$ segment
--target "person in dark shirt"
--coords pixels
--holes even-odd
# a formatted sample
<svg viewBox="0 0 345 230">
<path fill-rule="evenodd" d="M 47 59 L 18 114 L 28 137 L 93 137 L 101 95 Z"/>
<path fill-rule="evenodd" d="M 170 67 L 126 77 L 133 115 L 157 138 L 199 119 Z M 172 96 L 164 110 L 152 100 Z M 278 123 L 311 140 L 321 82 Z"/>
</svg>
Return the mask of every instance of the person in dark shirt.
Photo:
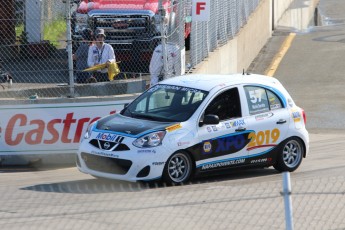
<svg viewBox="0 0 345 230">
<path fill-rule="evenodd" d="M 93 41 L 93 34 L 92 30 L 88 29 L 84 29 L 82 32 L 82 39 L 81 43 L 73 56 L 73 60 L 77 61 L 76 62 L 76 82 L 79 83 L 88 83 L 91 76 L 89 72 L 83 72 L 84 69 L 88 68 L 88 55 L 89 47 L 90 47 L 94 46 Z"/>
</svg>

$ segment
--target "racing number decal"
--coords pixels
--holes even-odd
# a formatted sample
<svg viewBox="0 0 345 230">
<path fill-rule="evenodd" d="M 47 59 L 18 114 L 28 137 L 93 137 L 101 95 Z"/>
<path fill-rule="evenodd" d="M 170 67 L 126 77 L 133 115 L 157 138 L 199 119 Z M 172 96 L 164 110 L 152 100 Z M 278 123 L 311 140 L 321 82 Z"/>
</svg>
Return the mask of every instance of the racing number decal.
<svg viewBox="0 0 345 230">
<path fill-rule="evenodd" d="M 249 90 L 249 95 L 252 103 L 255 104 L 255 103 L 259 103 L 261 102 L 262 94 L 262 90 L 251 90 L 250 92 Z"/>
<path fill-rule="evenodd" d="M 279 129 L 276 128 L 272 130 L 259 131 L 258 133 L 253 132 L 248 135 L 248 139 L 250 139 L 250 141 L 247 148 L 249 150 L 259 146 L 266 146 L 271 145 L 277 142 L 278 138 L 279 140 L 280 133 Z"/>
</svg>

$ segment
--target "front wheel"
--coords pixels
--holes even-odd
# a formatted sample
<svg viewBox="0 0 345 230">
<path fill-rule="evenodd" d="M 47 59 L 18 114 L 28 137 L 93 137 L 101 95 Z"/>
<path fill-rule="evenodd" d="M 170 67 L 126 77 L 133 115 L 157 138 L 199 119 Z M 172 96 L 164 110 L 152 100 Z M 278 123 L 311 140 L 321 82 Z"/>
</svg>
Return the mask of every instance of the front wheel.
<svg viewBox="0 0 345 230">
<path fill-rule="evenodd" d="M 304 146 L 301 140 L 295 137 L 293 137 L 284 141 L 282 147 L 280 148 L 278 158 L 276 163 L 273 167 L 280 172 L 287 171 L 291 172 L 296 170 L 299 166 L 301 164 L 304 152 Z"/>
<path fill-rule="evenodd" d="M 193 169 L 191 157 L 186 153 L 181 151 L 174 153 L 168 160 L 164 168 L 163 177 L 166 182 L 170 184 L 181 184 L 189 180 L 191 177 Z"/>
</svg>

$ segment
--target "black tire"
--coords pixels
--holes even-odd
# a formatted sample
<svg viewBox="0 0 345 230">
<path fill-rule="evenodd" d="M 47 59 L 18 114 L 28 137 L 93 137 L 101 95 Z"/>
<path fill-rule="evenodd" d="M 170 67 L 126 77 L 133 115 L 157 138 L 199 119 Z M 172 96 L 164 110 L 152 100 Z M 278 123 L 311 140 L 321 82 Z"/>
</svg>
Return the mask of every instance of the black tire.
<svg viewBox="0 0 345 230">
<path fill-rule="evenodd" d="M 304 153 L 304 146 L 302 142 L 299 138 L 295 137 L 293 137 L 284 141 L 279 151 L 277 161 L 274 166 L 275 169 L 281 172 L 285 171 L 289 171 L 290 172 L 294 171 L 298 168 L 302 161 Z"/>
<path fill-rule="evenodd" d="M 164 166 L 163 177 L 164 181 L 169 184 L 182 184 L 186 182 L 191 179 L 192 174 L 193 170 L 192 160 L 190 156 L 185 152 L 181 151 L 178 151 L 171 156 L 166 163 L 165 168 Z"/>
</svg>

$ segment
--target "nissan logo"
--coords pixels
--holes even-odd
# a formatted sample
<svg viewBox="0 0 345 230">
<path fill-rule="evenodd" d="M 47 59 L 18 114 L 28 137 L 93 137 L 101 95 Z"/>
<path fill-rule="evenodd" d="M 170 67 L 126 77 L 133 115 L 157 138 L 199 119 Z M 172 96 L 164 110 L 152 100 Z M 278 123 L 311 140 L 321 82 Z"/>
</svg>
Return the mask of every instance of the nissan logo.
<svg viewBox="0 0 345 230">
<path fill-rule="evenodd" d="M 110 143 L 109 142 L 105 142 L 103 146 L 105 150 L 106 149 L 109 149 L 110 145 Z"/>
</svg>

